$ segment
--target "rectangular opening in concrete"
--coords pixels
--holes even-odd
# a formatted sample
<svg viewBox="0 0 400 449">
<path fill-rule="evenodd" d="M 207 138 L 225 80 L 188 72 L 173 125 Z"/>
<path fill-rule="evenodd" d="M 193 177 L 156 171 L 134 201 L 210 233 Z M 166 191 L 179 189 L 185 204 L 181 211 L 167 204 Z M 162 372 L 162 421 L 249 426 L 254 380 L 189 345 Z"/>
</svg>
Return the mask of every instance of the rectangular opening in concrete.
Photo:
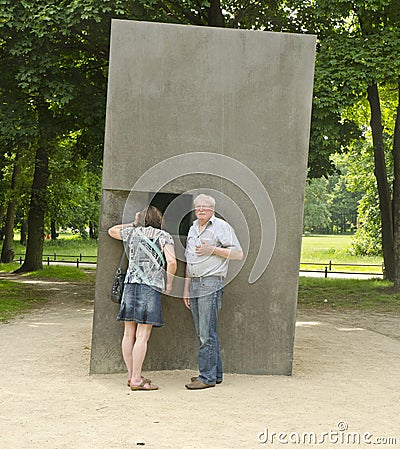
<svg viewBox="0 0 400 449">
<path fill-rule="evenodd" d="M 172 235 L 186 237 L 193 220 L 193 214 L 192 210 L 193 200 L 193 196 L 189 194 L 180 194 L 160 192 L 156 193 L 150 191 L 149 196 L 150 204 L 158 208 L 162 212 L 164 220 L 163 221 L 163 228 Z"/>
</svg>

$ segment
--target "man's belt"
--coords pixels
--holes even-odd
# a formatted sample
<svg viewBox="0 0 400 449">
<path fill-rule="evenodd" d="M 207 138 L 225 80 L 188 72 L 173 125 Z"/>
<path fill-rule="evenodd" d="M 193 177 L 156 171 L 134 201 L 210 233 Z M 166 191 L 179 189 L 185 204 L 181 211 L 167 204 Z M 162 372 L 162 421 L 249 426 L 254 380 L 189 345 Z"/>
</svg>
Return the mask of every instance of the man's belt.
<svg viewBox="0 0 400 449">
<path fill-rule="evenodd" d="M 203 276 L 197 277 L 195 276 L 191 277 L 191 280 L 201 281 L 207 279 L 212 279 L 219 280 L 223 281 L 225 278 L 225 276 L 211 275 L 207 276 Z"/>
</svg>

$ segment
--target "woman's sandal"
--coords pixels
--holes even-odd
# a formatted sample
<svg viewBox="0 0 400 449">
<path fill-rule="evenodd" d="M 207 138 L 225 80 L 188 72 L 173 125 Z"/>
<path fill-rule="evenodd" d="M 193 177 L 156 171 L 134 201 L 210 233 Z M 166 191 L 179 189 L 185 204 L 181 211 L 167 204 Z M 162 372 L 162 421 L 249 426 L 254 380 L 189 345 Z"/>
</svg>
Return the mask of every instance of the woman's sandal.
<svg viewBox="0 0 400 449">
<path fill-rule="evenodd" d="M 134 391 L 147 391 L 158 390 L 159 387 L 156 385 L 151 384 L 147 379 L 142 379 L 141 383 L 138 385 L 130 385 L 131 390 Z M 145 385 L 149 385 L 148 386 L 146 389 Z"/>
<path fill-rule="evenodd" d="M 151 379 L 144 378 L 142 375 L 142 381 L 146 381 L 146 383 L 151 384 Z M 128 379 L 127 384 L 128 387 L 131 387 L 130 380 L 131 379 Z"/>
</svg>

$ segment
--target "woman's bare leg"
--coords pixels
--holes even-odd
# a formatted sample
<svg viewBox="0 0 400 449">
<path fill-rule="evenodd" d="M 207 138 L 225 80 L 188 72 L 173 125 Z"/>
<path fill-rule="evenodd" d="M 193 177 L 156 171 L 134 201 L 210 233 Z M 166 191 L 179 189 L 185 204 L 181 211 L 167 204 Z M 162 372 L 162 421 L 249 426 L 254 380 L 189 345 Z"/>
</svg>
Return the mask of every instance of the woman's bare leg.
<svg viewBox="0 0 400 449">
<path fill-rule="evenodd" d="M 133 322 L 129 322 L 125 321 L 124 324 L 124 335 L 122 341 L 122 352 L 123 356 L 128 372 L 128 381 L 130 381 L 132 376 L 133 364 L 133 350 L 135 342 L 135 338 L 137 327 L 137 323 Z"/>
<path fill-rule="evenodd" d="M 142 381 L 142 367 L 147 351 L 147 345 L 151 334 L 152 328 L 152 324 L 137 324 L 136 335 L 135 341 L 133 346 L 132 357 L 132 368 L 131 385 L 139 385 Z"/>
</svg>

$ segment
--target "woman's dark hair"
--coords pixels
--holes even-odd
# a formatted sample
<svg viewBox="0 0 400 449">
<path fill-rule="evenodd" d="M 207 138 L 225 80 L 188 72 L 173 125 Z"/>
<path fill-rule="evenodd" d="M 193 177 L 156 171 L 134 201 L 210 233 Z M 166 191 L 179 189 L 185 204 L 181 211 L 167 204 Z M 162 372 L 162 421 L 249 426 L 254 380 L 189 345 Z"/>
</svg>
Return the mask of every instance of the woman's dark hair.
<svg viewBox="0 0 400 449">
<path fill-rule="evenodd" d="M 150 205 L 144 209 L 139 212 L 138 221 L 138 225 L 143 227 L 152 226 L 150 227 L 161 229 L 162 223 L 162 215 L 160 211 L 155 207 Z"/>
</svg>

